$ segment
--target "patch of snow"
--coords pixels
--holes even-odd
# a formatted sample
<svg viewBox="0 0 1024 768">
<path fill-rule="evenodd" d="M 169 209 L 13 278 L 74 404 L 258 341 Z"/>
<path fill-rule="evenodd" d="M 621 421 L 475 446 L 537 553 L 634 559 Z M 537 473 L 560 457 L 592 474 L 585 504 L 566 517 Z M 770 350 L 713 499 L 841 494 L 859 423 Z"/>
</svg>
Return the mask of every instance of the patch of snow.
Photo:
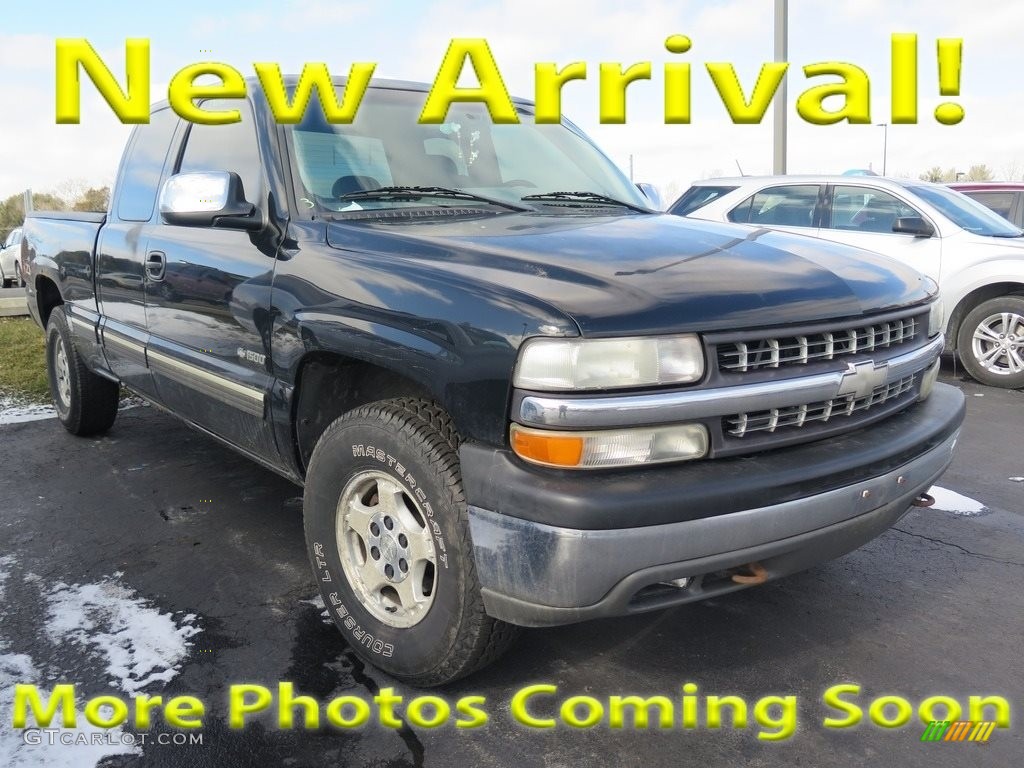
<svg viewBox="0 0 1024 768">
<path fill-rule="evenodd" d="M 26 422 L 56 417 L 56 412 L 52 405 L 28 403 L 24 400 L 8 394 L 0 394 L 0 425 Z"/>
<path fill-rule="evenodd" d="M 5 586 L 6 582 L 9 577 L 9 569 L 16 562 L 13 557 L 8 555 L 0 558 L 0 616 L 4 616 L 3 606 L 7 604 L 4 599 L 5 595 Z M 1 644 L 3 639 L 0 639 Z"/>
<path fill-rule="evenodd" d="M 76 740 L 68 746 L 58 741 L 48 744 L 49 734 L 40 733 L 42 744 L 26 744 L 22 730 L 11 728 L 15 685 L 38 683 L 42 676 L 30 657 L 24 654 L 0 653 L 0 748 L 0 764 L 9 768 L 35 768 L 44 765 L 48 768 L 76 768 L 87 765 L 95 765 L 108 756 L 130 754 L 139 755 L 143 752 L 139 746 L 132 744 L 133 734 L 125 733 L 121 726 L 109 729 L 92 726 L 79 712 L 76 729 L 59 728 L 57 720 L 51 722 L 47 730 L 53 729 L 53 739 L 70 738 Z M 42 700 L 48 700 L 51 692 L 41 686 L 37 689 Z M 5 647 L 0 637 L 0 651 Z M 31 714 L 28 723 L 32 723 Z"/>
<path fill-rule="evenodd" d="M 937 486 L 934 486 L 927 492 L 935 498 L 935 503 L 933 508 L 953 513 L 957 515 L 970 516 L 979 514 L 987 509 L 983 503 L 954 491 Z"/>
<path fill-rule="evenodd" d="M 1012 477 L 1008 478 L 1009 480 L 1013 482 L 1024 483 L 1024 476 L 1015 476 L 1017 477 Z"/>
<path fill-rule="evenodd" d="M 195 614 L 187 614 L 176 620 L 173 614 L 163 613 L 116 580 L 121 574 L 96 584 L 70 585 L 60 583 L 43 595 L 46 604 L 44 633 L 54 642 L 69 648 L 76 646 L 106 662 L 106 670 L 112 678 L 109 685 L 132 695 L 154 682 L 165 683 L 177 674 L 190 646 L 189 638 L 200 632 Z M 38 734 L 41 744 L 25 744 L 25 731 L 12 728 L 14 693 L 16 684 L 36 684 L 42 701 L 51 698 L 53 680 L 73 680 L 76 663 L 72 658 L 65 669 L 41 669 L 29 655 L 10 652 L 11 640 L 0 633 L 0 766 L 7 768 L 95 766 L 110 756 L 143 754 L 134 734 L 120 726 L 108 729 L 92 726 L 84 718 L 78 701 L 77 728 L 62 728 L 56 719 Z M 13 556 L 0 557 L 0 606 L 5 605 L 4 592 L 17 561 Z M 39 577 L 26 571 L 21 578 L 24 583 L 40 583 Z M 30 729 L 35 725 L 29 715 Z"/>
<path fill-rule="evenodd" d="M 7 394 L 0 394 L 0 425 L 21 423 L 46 419 L 55 418 L 57 414 L 53 406 L 49 404 L 32 403 L 18 397 Z M 136 396 L 130 395 L 121 400 L 118 411 L 122 411 L 137 407 L 149 406 L 147 402 Z"/>
<path fill-rule="evenodd" d="M 96 584 L 77 585 L 57 584 L 46 596 L 48 616 L 44 631 L 57 644 L 69 642 L 79 645 L 105 661 L 107 673 L 113 678 L 112 684 L 132 696 L 156 682 L 167 683 L 177 675 L 191 645 L 188 639 L 202 631 L 194 625 L 194 616 L 190 614 L 178 620 L 170 613 L 163 613 L 128 588 L 110 579 Z"/>
<path fill-rule="evenodd" d="M 299 601 L 302 604 L 310 605 L 319 610 L 322 620 L 326 624 L 333 624 L 333 620 L 330 613 L 325 604 L 321 595 L 317 594 L 313 598 Z"/>
<path fill-rule="evenodd" d="M 298 601 L 303 604 L 307 604 L 322 610 L 326 607 L 322 597 L 319 593 L 312 598 L 305 600 Z"/>
</svg>

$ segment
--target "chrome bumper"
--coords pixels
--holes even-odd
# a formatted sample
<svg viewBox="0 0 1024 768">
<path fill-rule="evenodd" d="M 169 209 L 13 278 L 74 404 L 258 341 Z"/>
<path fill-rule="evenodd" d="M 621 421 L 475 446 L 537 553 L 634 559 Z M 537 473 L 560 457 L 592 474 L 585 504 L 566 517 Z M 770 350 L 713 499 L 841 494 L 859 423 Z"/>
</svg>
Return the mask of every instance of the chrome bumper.
<svg viewBox="0 0 1024 768">
<path fill-rule="evenodd" d="M 576 530 L 525 520 L 470 506 L 469 513 L 476 565 L 488 614 L 524 626 L 554 625 L 665 607 L 743 588 L 742 584 L 723 580 L 707 586 L 702 576 L 757 561 L 766 569 L 769 578 L 775 578 L 844 554 L 882 533 L 907 511 L 912 501 L 938 478 L 950 464 L 958 430 L 941 443 L 897 469 L 868 480 L 790 502 L 684 522 L 611 530 Z M 643 588 L 691 576 L 690 584 L 650 602 L 635 599 Z"/>
</svg>

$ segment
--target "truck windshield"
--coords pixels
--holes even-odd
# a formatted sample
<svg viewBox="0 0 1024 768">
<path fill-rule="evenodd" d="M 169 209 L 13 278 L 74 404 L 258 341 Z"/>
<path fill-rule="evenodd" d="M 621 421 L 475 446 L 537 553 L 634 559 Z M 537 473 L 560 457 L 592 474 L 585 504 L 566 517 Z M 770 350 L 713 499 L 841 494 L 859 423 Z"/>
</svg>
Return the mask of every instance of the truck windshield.
<svg viewBox="0 0 1024 768">
<path fill-rule="evenodd" d="M 290 128 L 297 172 L 298 195 L 305 204 L 319 210 L 341 212 L 417 206 L 477 207 L 496 211 L 509 210 L 480 199 L 395 194 L 351 194 L 380 188 L 429 187 L 457 190 L 530 208 L 573 207 L 606 211 L 620 200 L 625 211 L 633 207 L 648 209 L 649 205 L 637 188 L 591 142 L 566 124 L 535 124 L 532 107 L 517 103 L 520 124 L 494 124 L 482 103 L 454 103 L 442 125 L 417 123 L 426 96 L 424 92 L 370 87 L 352 124 L 328 124 L 317 100 L 312 98 L 301 123 Z M 549 193 L 587 193 L 591 196 L 567 195 L 548 199 Z M 545 201 L 521 201 L 531 195 L 541 195 Z"/>
<path fill-rule="evenodd" d="M 940 187 L 914 185 L 906 188 L 936 208 L 954 223 L 964 229 L 978 235 L 998 237 L 1019 237 L 1024 233 L 1008 221 L 976 201 L 958 192 Z"/>
</svg>

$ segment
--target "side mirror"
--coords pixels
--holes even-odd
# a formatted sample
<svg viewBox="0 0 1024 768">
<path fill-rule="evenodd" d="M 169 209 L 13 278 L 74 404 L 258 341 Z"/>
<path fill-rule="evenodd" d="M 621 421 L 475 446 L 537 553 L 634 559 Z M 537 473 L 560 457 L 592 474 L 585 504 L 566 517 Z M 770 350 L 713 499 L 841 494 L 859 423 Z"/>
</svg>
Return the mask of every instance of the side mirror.
<svg viewBox="0 0 1024 768">
<path fill-rule="evenodd" d="M 651 207 L 659 211 L 664 210 L 664 202 L 662 196 L 653 184 L 640 182 L 635 185 L 641 191 L 651 204 Z"/>
<path fill-rule="evenodd" d="M 901 217 L 894 220 L 892 227 L 892 232 L 897 233 L 910 234 L 916 237 L 931 237 L 935 232 L 934 227 L 922 218 L 917 216 L 910 217 Z"/>
<path fill-rule="evenodd" d="M 168 224 L 198 227 L 232 227 L 255 230 L 262 227 L 262 221 L 253 204 L 246 201 L 240 177 L 234 172 L 219 171 L 178 174 L 167 179 L 162 188 L 159 203 L 161 216 Z"/>
</svg>

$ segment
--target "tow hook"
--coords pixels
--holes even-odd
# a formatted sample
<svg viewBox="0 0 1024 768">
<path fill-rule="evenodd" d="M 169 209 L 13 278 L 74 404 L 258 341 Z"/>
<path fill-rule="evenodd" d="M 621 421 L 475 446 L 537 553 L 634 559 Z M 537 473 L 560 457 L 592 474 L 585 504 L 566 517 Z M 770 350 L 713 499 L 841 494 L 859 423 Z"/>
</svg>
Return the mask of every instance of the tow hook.
<svg viewBox="0 0 1024 768">
<path fill-rule="evenodd" d="M 912 503 L 912 506 L 919 507 L 932 507 L 935 503 L 935 498 L 929 494 L 925 493 L 921 493 L 916 497 Z"/>
<path fill-rule="evenodd" d="M 763 565 L 756 561 L 741 566 L 751 572 L 749 574 L 739 573 L 732 574 L 731 579 L 736 583 L 752 585 L 761 584 L 768 580 L 768 574 Z"/>
</svg>

